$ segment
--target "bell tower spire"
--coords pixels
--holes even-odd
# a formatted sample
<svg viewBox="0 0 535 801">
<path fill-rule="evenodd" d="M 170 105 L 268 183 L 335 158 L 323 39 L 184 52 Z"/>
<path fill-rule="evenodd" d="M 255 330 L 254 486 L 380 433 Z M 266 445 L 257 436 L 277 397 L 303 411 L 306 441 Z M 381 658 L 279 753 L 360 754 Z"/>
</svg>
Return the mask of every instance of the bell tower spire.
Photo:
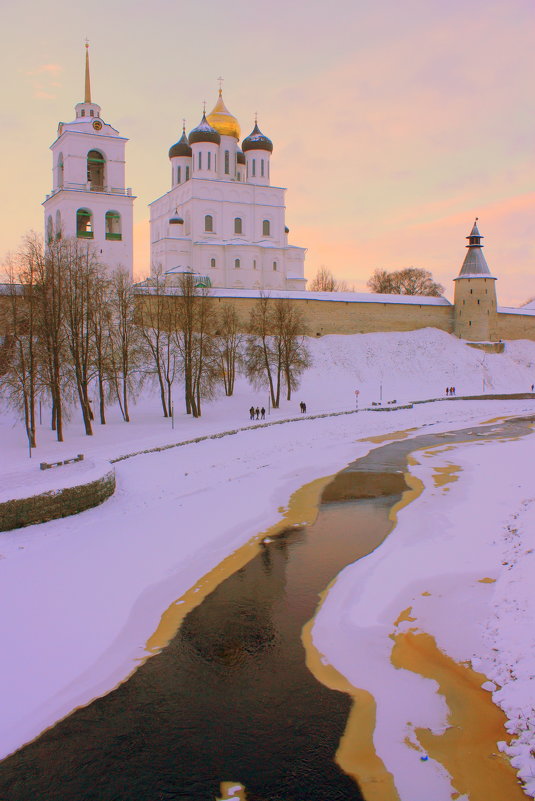
<svg viewBox="0 0 535 801">
<path fill-rule="evenodd" d="M 45 235 L 47 244 L 64 237 L 79 240 L 77 244 L 91 246 L 100 263 L 111 272 L 119 266 L 133 273 L 133 192 L 126 184 L 125 138 L 100 116 L 100 106 L 92 101 L 90 81 L 89 42 L 85 40 L 85 74 L 84 99 L 75 106 L 76 118 L 70 122 L 59 124 L 57 137 L 51 147 L 53 158 L 53 185 L 43 204 L 45 215 Z"/>
<path fill-rule="evenodd" d="M 85 86 L 84 103 L 91 104 L 91 93 L 90 78 L 89 55 L 89 42 L 86 38 L 85 45 L 86 50 L 85 67 Z"/>
</svg>

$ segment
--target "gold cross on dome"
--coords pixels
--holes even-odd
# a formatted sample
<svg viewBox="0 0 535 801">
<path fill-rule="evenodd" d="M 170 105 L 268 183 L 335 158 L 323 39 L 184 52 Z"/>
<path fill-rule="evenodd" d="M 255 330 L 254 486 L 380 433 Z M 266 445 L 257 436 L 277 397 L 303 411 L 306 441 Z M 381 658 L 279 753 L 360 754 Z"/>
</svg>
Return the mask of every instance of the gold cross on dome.
<svg viewBox="0 0 535 801">
<path fill-rule="evenodd" d="M 221 94 L 222 90 L 222 84 L 224 80 L 220 75 L 217 80 L 218 80 L 219 84 L 219 91 Z"/>
<path fill-rule="evenodd" d="M 206 102 L 204 99 L 203 104 L 203 112 L 205 115 L 206 109 Z"/>
</svg>

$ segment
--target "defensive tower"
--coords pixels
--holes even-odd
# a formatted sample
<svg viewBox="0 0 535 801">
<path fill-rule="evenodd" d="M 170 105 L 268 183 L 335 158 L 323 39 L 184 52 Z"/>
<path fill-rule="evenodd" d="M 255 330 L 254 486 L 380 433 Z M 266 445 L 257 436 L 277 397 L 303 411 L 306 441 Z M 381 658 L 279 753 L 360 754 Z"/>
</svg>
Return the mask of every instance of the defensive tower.
<svg viewBox="0 0 535 801">
<path fill-rule="evenodd" d="M 482 251 L 481 238 L 485 238 L 479 232 L 476 218 L 470 234 L 466 237 L 469 241 L 468 248 L 460 273 L 455 279 L 454 304 L 454 334 L 460 338 L 472 341 L 497 341 L 498 335 L 496 289 L 495 283 L 496 277 L 492 276 Z"/>
</svg>

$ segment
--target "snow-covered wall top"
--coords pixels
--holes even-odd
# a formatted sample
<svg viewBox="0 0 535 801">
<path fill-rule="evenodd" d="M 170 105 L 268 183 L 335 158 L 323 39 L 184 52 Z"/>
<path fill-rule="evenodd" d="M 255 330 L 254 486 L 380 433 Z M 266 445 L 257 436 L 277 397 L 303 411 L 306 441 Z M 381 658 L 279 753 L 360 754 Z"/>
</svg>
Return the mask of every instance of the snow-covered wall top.
<svg viewBox="0 0 535 801">
<path fill-rule="evenodd" d="M 497 313 L 512 314 L 530 316 L 535 316 L 535 304 L 531 304 L 519 308 L 513 307 L 507 307 L 497 306 Z"/>
<path fill-rule="evenodd" d="M 272 298 L 288 298 L 296 300 L 314 300 L 334 302 L 371 303 L 385 303 L 417 305 L 449 306 L 453 305 L 446 298 L 441 297 L 364 293 L 346 292 L 316 292 L 293 290 L 270 290 L 267 294 Z M 210 293 L 211 297 L 244 298 L 259 298 L 259 289 L 241 289 L 211 288 Z M 137 284 L 136 291 L 140 294 L 145 293 L 152 294 L 153 288 Z M 179 294 L 180 290 L 176 287 L 165 287 L 166 294 Z"/>
</svg>

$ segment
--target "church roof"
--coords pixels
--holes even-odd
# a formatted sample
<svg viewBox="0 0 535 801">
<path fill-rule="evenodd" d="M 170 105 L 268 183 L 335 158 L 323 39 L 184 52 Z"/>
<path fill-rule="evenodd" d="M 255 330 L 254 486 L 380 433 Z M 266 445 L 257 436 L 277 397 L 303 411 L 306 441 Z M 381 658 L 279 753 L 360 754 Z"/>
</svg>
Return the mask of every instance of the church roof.
<svg viewBox="0 0 535 801">
<path fill-rule="evenodd" d="M 221 140 L 220 133 L 208 123 L 205 112 L 203 112 L 203 116 L 199 125 L 190 132 L 189 137 L 189 141 L 190 145 L 195 143 L 204 142 L 212 142 L 219 145 Z"/>
<path fill-rule="evenodd" d="M 181 138 L 170 148 L 169 153 L 169 158 L 178 157 L 192 157 L 192 151 L 190 146 L 184 128 Z"/>
<path fill-rule="evenodd" d="M 269 138 L 262 133 L 258 127 L 257 121 L 253 130 L 249 136 L 244 139 L 242 143 L 242 151 L 244 152 L 252 150 L 264 150 L 271 153 L 273 150 L 273 144 Z"/>
<path fill-rule="evenodd" d="M 208 114 L 207 119 L 208 123 L 221 135 L 231 136 L 238 140 L 241 136 L 241 132 L 239 124 L 237 120 L 226 107 L 222 97 L 222 91 L 220 88 L 218 100 L 212 111 Z"/>
</svg>

